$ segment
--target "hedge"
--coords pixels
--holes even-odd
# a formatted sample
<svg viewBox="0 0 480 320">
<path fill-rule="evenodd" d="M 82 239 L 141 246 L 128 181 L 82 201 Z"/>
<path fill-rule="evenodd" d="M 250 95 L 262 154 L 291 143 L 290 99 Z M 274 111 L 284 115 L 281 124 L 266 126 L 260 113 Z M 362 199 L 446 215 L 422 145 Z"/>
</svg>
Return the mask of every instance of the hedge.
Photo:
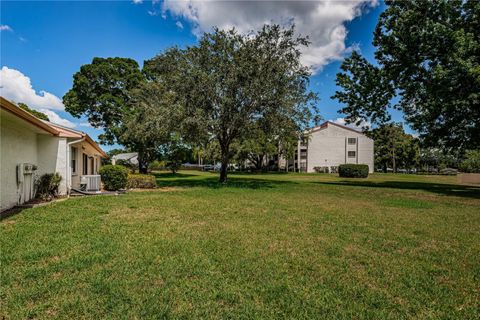
<svg viewBox="0 0 480 320">
<path fill-rule="evenodd" d="M 343 164 L 339 166 L 339 177 L 356 178 L 364 178 L 368 177 L 369 169 L 368 165 L 364 164 Z"/>
<path fill-rule="evenodd" d="M 128 174 L 129 170 L 123 166 L 117 165 L 106 165 L 102 166 L 99 172 L 101 176 L 101 179 L 104 184 L 104 188 L 107 190 L 114 191 L 121 189 L 123 189 L 127 186 L 128 178 Z"/>
<path fill-rule="evenodd" d="M 157 187 L 155 175 L 141 174 L 129 174 L 128 177 L 127 188 L 144 188 L 148 189 Z"/>
</svg>

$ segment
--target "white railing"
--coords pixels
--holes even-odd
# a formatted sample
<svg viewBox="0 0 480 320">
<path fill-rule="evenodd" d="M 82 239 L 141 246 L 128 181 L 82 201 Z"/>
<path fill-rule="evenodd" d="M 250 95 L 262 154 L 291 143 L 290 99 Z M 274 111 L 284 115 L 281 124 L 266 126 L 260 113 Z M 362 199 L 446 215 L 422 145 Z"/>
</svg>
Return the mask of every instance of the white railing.
<svg viewBox="0 0 480 320">
<path fill-rule="evenodd" d="M 99 175 L 82 175 L 81 178 L 81 185 L 86 185 L 86 191 L 99 191 L 101 188 L 101 176 Z"/>
</svg>

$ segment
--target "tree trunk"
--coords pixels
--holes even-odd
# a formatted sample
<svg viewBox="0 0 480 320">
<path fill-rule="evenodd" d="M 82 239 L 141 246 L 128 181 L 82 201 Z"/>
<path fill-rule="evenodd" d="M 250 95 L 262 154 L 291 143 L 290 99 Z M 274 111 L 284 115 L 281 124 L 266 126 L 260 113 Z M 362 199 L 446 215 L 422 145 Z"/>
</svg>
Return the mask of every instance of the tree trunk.
<svg viewBox="0 0 480 320">
<path fill-rule="evenodd" d="M 139 173 L 142 174 L 147 174 L 148 172 L 148 161 L 144 158 L 146 158 L 146 156 L 143 150 L 140 149 L 138 153 L 138 159 Z"/>
<path fill-rule="evenodd" d="M 228 163 L 228 159 L 227 159 L 223 157 L 222 158 L 220 172 L 220 180 L 218 180 L 222 183 L 226 183 L 227 181 L 227 173 Z"/>
<path fill-rule="evenodd" d="M 227 181 L 227 172 L 229 161 L 229 152 L 230 154 L 229 146 L 228 144 L 224 145 L 223 146 L 221 142 L 220 144 L 221 150 L 221 161 L 220 176 L 220 180 L 219 178 L 220 183 L 226 183 Z"/>
<path fill-rule="evenodd" d="M 393 172 L 395 173 L 397 172 L 396 167 L 396 161 L 395 148 L 393 148 L 393 155 L 392 159 L 393 165 Z"/>
</svg>

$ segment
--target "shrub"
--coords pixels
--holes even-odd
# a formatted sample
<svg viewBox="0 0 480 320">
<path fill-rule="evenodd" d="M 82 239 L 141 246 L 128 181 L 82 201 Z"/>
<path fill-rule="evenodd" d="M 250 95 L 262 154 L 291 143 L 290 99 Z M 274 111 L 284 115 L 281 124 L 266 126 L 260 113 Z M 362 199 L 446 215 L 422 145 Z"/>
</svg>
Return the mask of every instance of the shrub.
<svg viewBox="0 0 480 320">
<path fill-rule="evenodd" d="M 167 168 L 174 174 L 180 169 L 181 165 L 181 163 L 177 162 L 170 162 L 167 164 Z"/>
<path fill-rule="evenodd" d="M 469 173 L 480 173 L 480 150 L 470 150 L 466 152 L 466 156 L 465 160 L 461 162 L 459 167 L 462 172 Z"/>
<path fill-rule="evenodd" d="M 120 189 L 124 189 L 126 187 L 128 180 L 128 169 L 122 166 L 118 165 L 106 165 L 101 168 L 99 172 L 101 176 L 101 179 L 104 184 L 104 188 L 107 190 L 115 191 Z"/>
<path fill-rule="evenodd" d="M 127 188 L 153 188 L 157 187 L 156 180 L 155 176 L 151 175 L 143 174 L 130 174 L 129 173 L 128 178 Z"/>
<path fill-rule="evenodd" d="M 154 171 L 160 170 L 164 170 L 166 166 L 166 165 L 165 161 L 161 161 L 155 160 L 156 161 L 152 161 L 149 165 L 149 169 L 153 171 L 156 170 Z"/>
<path fill-rule="evenodd" d="M 36 196 L 43 200 L 50 200 L 58 195 L 58 191 L 59 187 L 62 177 L 57 173 L 49 173 L 41 176 L 36 182 L 36 187 L 37 191 Z"/>
<path fill-rule="evenodd" d="M 343 164 L 339 166 L 339 177 L 358 178 L 364 178 L 368 177 L 369 169 L 368 165 L 364 164 Z"/>
</svg>

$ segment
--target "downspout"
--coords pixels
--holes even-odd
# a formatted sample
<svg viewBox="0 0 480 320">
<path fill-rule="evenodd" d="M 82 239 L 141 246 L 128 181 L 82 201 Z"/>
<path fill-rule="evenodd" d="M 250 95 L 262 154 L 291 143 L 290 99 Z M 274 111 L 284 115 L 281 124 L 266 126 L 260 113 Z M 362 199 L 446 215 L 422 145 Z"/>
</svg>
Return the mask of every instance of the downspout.
<svg viewBox="0 0 480 320">
<path fill-rule="evenodd" d="M 67 195 L 71 194 L 70 193 L 71 187 L 71 171 L 70 167 L 71 163 L 70 155 L 71 145 L 75 144 L 76 143 L 82 142 L 86 139 L 85 138 L 84 136 L 83 138 L 69 142 L 67 142 L 66 158 L 67 162 L 66 169 L 66 177 Z"/>
</svg>

